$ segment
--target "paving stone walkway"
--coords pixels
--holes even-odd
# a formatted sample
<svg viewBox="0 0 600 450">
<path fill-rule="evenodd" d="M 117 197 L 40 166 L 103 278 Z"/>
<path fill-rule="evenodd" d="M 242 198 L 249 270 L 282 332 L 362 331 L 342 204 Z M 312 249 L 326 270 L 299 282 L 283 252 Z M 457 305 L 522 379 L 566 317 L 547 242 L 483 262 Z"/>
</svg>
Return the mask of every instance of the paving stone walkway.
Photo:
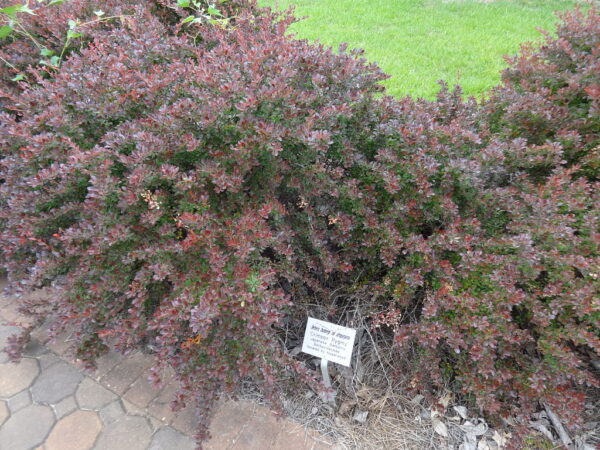
<svg viewBox="0 0 600 450">
<path fill-rule="evenodd" d="M 192 408 L 186 408 L 175 414 L 169 408 L 176 386 L 172 380 L 159 392 L 148 381 L 148 369 L 152 362 L 151 356 L 138 352 L 125 356 L 112 352 L 99 359 L 97 371 L 90 375 L 85 374 L 79 365 L 67 356 L 68 336 L 63 336 L 55 342 L 47 342 L 46 332 L 40 328 L 32 333 L 33 338 L 20 362 L 16 364 L 9 361 L 6 353 L 0 351 L 0 450 L 189 450 L 196 448 L 193 440 L 194 416 Z M 211 426 L 212 439 L 204 446 L 208 450 L 325 450 L 335 448 L 316 434 L 289 420 L 278 420 L 267 408 L 247 401 L 227 401 L 220 404 Z M 27 319 L 16 312 L 14 299 L 1 294 L 4 282 L 0 279 L 0 349 L 6 345 L 7 338 L 19 330 L 19 326 L 27 323 Z"/>
</svg>

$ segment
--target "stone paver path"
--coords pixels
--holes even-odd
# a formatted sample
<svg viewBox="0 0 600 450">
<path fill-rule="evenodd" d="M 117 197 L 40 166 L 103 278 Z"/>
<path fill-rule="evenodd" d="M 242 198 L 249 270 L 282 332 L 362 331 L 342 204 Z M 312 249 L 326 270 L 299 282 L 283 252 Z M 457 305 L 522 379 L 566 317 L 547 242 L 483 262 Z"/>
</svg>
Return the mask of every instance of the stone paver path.
<svg viewBox="0 0 600 450">
<path fill-rule="evenodd" d="M 43 328 L 32 332 L 33 338 L 20 362 L 16 364 L 9 361 L 6 353 L 0 351 L 0 450 L 191 450 L 196 447 L 193 439 L 194 417 L 192 408 L 186 408 L 174 414 L 169 406 L 176 387 L 173 380 L 159 392 L 147 381 L 148 369 L 152 362 L 151 356 L 139 352 L 124 356 L 112 352 L 99 359 L 97 371 L 90 375 L 85 375 L 80 366 L 67 356 L 68 335 L 49 343 Z M 212 439 L 203 446 L 208 450 L 322 450 L 335 448 L 319 436 L 288 420 L 277 420 L 267 408 L 245 401 L 220 403 L 211 426 Z M 1 294 L 5 282 L 0 279 L 0 349 L 4 348 L 7 338 L 28 321 L 16 311 L 14 299 Z"/>
</svg>

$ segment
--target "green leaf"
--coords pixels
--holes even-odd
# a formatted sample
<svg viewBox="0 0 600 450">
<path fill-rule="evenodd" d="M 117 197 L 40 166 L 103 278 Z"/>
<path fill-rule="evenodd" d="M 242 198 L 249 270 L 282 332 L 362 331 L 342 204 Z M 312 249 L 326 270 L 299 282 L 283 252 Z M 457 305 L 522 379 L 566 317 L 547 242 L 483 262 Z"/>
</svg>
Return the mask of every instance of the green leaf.
<svg viewBox="0 0 600 450">
<path fill-rule="evenodd" d="M 54 55 L 48 60 L 40 60 L 40 64 L 42 65 L 54 67 L 58 67 L 60 63 L 60 57 L 56 55 Z"/>
<path fill-rule="evenodd" d="M 190 0 L 178 0 L 177 2 L 177 6 L 185 8 L 190 6 Z"/>
<path fill-rule="evenodd" d="M 54 55 L 55 53 L 54 51 L 46 48 L 43 48 L 40 52 L 42 56 L 48 57 Z"/>
<path fill-rule="evenodd" d="M 67 33 L 67 37 L 68 39 L 72 39 L 77 38 L 82 36 L 82 33 L 76 32 L 75 32 L 72 30 L 68 30 Z"/>
<path fill-rule="evenodd" d="M 24 80 L 25 78 L 26 77 L 22 74 L 17 74 L 16 76 L 11 79 L 11 81 L 15 81 L 15 82 Z"/>
<path fill-rule="evenodd" d="M 0 39 L 8 37 L 12 32 L 13 30 L 13 28 L 7 25 L 5 26 L 1 26 L 0 29 Z"/>
<path fill-rule="evenodd" d="M 193 21 L 195 18 L 195 16 L 191 16 L 193 15 L 189 16 L 184 19 L 183 19 L 181 23 L 183 24 Z"/>
<path fill-rule="evenodd" d="M 213 16 L 222 16 L 222 15 L 218 9 L 214 7 L 211 6 L 207 8 L 207 13 Z"/>
<path fill-rule="evenodd" d="M 63 4 L 65 0 L 53 0 L 48 3 L 49 6 L 55 5 L 58 5 Z"/>
<path fill-rule="evenodd" d="M 70 20 L 68 21 L 69 29 L 73 29 L 77 27 L 77 22 L 73 20 Z"/>
<path fill-rule="evenodd" d="M 22 5 L 19 12 L 20 12 L 26 13 L 32 15 L 36 15 L 34 11 L 29 8 L 28 5 Z"/>
<path fill-rule="evenodd" d="M 16 16 L 16 14 L 22 12 L 22 13 L 26 13 L 31 15 L 35 15 L 34 11 L 30 9 L 28 5 L 15 4 L 4 8 L 0 9 L 0 13 L 4 14 L 14 19 Z"/>
<path fill-rule="evenodd" d="M 17 12 L 20 12 L 23 5 L 18 4 L 14 5 L 13 5 L 0 9 L 0 13 L 4 14 L 10 17 L 11 18 L 15 18 Z"/>
</svg>

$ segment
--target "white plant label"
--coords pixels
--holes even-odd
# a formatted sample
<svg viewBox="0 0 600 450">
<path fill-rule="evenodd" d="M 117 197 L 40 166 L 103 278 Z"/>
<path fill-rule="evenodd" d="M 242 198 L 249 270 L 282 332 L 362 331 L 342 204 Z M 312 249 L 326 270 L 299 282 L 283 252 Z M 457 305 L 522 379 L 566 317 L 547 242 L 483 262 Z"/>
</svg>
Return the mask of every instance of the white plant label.
<svg viewBox="0 0 600 450">
<path fill-rule="evenodd" d="M 302 351 L 325 360 L 331 361 L 348 367 L 350 366 L 356 332 L 356 330 L 328 322 L 323 321 L 309 317 L 306 328 L 302 347 Z"/>
</svg>

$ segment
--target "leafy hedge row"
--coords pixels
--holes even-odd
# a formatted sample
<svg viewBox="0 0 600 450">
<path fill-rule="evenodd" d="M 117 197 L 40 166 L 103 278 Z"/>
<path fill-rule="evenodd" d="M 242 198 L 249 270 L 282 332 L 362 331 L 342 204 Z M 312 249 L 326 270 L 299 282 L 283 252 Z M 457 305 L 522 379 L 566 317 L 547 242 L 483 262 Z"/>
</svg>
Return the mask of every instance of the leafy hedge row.
<svg viewBox="0 0 600 450">
<path fill-rule="evenodd" d="M 565 14 L 556 39 L 550 36 L 540 50 L 526 47 L 504 75 L 504 81 L 481 106 L 443 88 L 436 102 L 380 97 L 382 73 L 353 52 L 333 51 L 285 35 L 292 18 L 256 8 L 253 3 L 221 4 L 217 20 L 189 21 L 198 4 L 130 1 L 102 6 L 119 20 L 100 21 L 73 41 L 59 67 L 36 68 L 36 48 L 15 69 L 30 65 L 27 79 L 15 84 L 13 69 L 2 68 L 0 91 L 6 100 L 0 126 L 2 197 L 0 224 L 4 256 L 12 284 L 33 287 L 52 283 L 64 292 L 49 308 L 58 316 L 56 329 L 75 327 L 78 356 L 90 361 L 110 344 L 124 350 L 152 341 L 159 354 L 157 364 L 173 365 L 182 384 L 176 404 L 195 399 L 200 413 L 199 439 L 205 438 L 212 405 L 221 391 L 234 391 L 250 375 L 276 405 L 285 374 L 297 373 L 304 382 L 313 383 L 312 373 L 283 349 L 278 333 L 283 323 L 293 323 L 305 303 L 317 301 L 327 320 L 339 321 L 337 310 L 358 298 L 376 317 L 377 333 L 392 333 L 399 352 L 409 347 L 417 357 L 412 375 L 414 388 L 434 391 L 447 383 L 471 397 L 491 417 L 525 417 L 545 401 L 575 428 L 583 401 L 582 385 L 599 386 L 594 364 L 600 353 L 600 207 L 598 176 L 600 15 L 593 9 Z M 74 0 L 58 9 L 41 8 L 25 26 L 50 48 L 64 48 L 61 24 L 93 14 L 94 1 Z M 6 59 L 27 55 L 21 38 L 12 36 L 0 43 L 0 55 Z"/>
</svg>

